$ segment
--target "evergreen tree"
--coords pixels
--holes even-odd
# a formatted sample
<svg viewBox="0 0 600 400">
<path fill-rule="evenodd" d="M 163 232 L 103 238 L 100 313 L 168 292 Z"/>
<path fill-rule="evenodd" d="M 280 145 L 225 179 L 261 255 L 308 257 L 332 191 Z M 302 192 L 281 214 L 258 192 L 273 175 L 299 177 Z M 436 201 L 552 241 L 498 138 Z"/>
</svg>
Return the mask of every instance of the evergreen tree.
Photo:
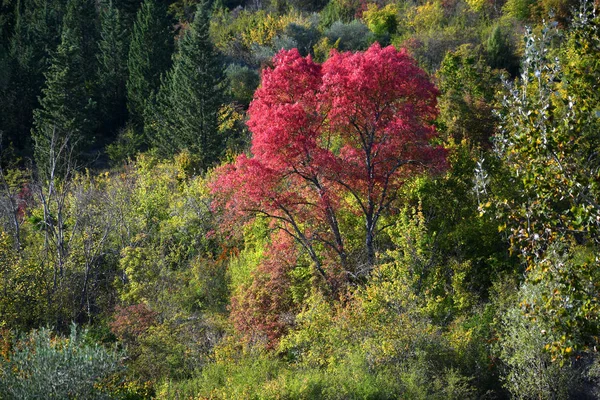
<svg viewBox="0 0 600 400">
<path fill-rule="evenodd" d="M 96 0 L 69 0 L 66 7 L 66 11 L 63 23 L 63 32 L 66 27 L 74 32 L 78 36 L 81 57 L 83 61 L 82 67 L 85 75 L 86 84 L 91 87 L 96 81 L 97 68 L 98 62 L 97 58 L 98 48 L 98 42 L 100 38 L 98 13 L 95 6 Z"/>
<path fill-rule="evenodd" d="M 128 99 L 127 105 L 132 123 L 140 130 L 143 126 L 143 119 L 148 100 L 159 87 L 161 74 L 168 70 L 171 64 L 171 56 L 173 48 L 173 40 L 165 7 L 153 0 L 145 0 L 138 12 L 132 35 L 127 66 L 129 74 L 126 86 Z"/>
<path fill-rule="evenodd" d="M 0 148 L 6 148 L 7 144 L 12 142 L 20 136 L 15 134 L 16 120 L 16 111 L 15 106 L 17 96 L 10 84 L 13 76 L 13 61 L 5 47 L 0 43 L 0 71 L 3 71 L 0 75 L 0 110 L 3 110 L 0 113 Z"/>
<path fill-rule="evenodd" d="M 135 22 L 137 13 L 143 1 L 139 0 L 114 0 L 113 4 L 119 11 L 121 19 L 124 23 L 124 26 L 131 27 Z"/>
<path fill-rule="evenodd" d="M 101 13 L 101 28 L 98 59 L 98 67 L 99 107 L 102 123 L 101 130 L 107 134 L 114 135 L 117 129 L 124 125 L 127 119 L 126 95 L 127 65 L 123 61 L 127 58 L 128 46 L 128 36 L 122 20 L 120 11 L 110 2 Z"/>
<path fill-rule="evenodd" d="M 500 69 L 504 69 L 513 76 L 517 75 L 519 67 L 519 59 L 515 56 L 513 46 L 507 34 L 502 29 L 500 25 L 495 25 L 485 43 L 488 63 L 492 68 Z"/>
<path fill-rule="evenodd" d="M 62 0 L 20 0 L 17 4 L 15 11 L 15 19 L 14 32 L 11 38 L 10 45 L 11 54 L 19 66 L 21 74 L 28 75 L 23 81 L 29 86 L 36 87 L 39 93 L 44 82 L 44 74 L 50 65 L 50 53 L 60 44 L 63 17 L 65 6 Z"/>
<path fill-rule="evenodd" d="M 0 43 L 7 43 L 10 37 L 13 28 L 15 16 L 15 4 L 18 3 L 14 0 L 3 0 L 0 4 Z"/>
<path fill-rule="evenodd" d="M 57 151 L 56 147 L 68 143 L 68 147 L 75 151 L 76 155 L 91 142 L 94 129 L 93 114 L 95 104 L 87 84 L 90 78 L 87 74 L 89 69 L 85 64 L 90 61 L 84 58 L 82 52 L 85 37 L 79 23 L 72 23 L 80 21 L 77 14 L 83 10 L 82 3 L 89 0 L 70 0 L 67 7 L 69 16 L 65 17 L 61 38 L 61 42 L 52 58 L 51 65 L 46 75 L 46 86 L 42 91 L 43 95 L 40 99 L 40 108 L 34 112 L 34 126 L 32 130 L 32 134 L 35 144 L 34 151 L 37 165 L 42 173 L 47 170 L 50 162 L 55 162 L 51 153 Z"/>
<path fill-rule="evenodd" d="M 224 139 L 219 133 L 218 120 L 219 112 L 224 102 L 224 72 L 220 58 L 209 38 L 209 21 L 206 4 L 201 4 L 190 27 L 180 40 L 177 52 L 174 57 L 173 67 L 164 81 L 157 99 L 157 103 L 149 117 L 148 132 L 153 144 L 167 157 L 186 148 L 196 156 L 202 169 L 216 162 L 224 147 Z"/>
<path fill-rule="evenodd" d="M 27 154 L 29 149 L 29 142 L 33 119 L 33 111 L 39 107 L 38 97 L 45 82 L 44 74 L 50 65 L 50 52 L 56 49 L 60 41 L 62 20 L 65 7 L 62 0 L 18 0 L 14 12 L 14 24 L 10 39 L 6 44 L 4 62 L 2 66 L 3 80 L 0 90 L 0 107 L 1 111 L 0 123 L 6 139 L 14 144 L 17 150 Z"/>
</svg>

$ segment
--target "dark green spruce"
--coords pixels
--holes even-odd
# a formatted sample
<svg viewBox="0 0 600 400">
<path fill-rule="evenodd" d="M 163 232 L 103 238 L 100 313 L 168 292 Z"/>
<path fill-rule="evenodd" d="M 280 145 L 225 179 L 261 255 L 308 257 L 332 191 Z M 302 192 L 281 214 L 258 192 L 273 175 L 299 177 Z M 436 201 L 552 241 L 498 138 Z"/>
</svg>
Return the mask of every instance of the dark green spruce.
<svg viewBox="0 0 600 400">
<path fill-rule="evenodd" d="M 159 88 L 162 74 L 168 70 L 171 64 L 171 57 L 173 49 L 173 36 L 165 7 L 159 2 L 152 0 L 145 0 L 137 14 L 129 50 L 128 67 L 127 93 L 128 101 L 127 105 L 132 123 L 141 132 L 143 128 L 144 115 L 150 96 Z"/>
<path fill-rule="evenodd" d="M 197 161 L 200 168 L 207 168 L 216 162 L 224 149 L 226 139 L 219 134 L 219 112 L 224 102 L 224 75 L 222 62 L 209 37 L 209 20 L 206 4 L 201 4 L 191 25 L 179 41 L 177 51 L 173 58 L 173 66 L 163 83 L 153 110 L 147 121 L 147 131 L 153 145 L 165 156 L 170 156 L 187 148 Z"/>
<path fill-rule="evenodd" d="M 93 141 L 93 136 L 95 129 L 95 104 L 90 84 L 93 80 L 91 65 L 95 65 L 94 60 L 88 53 L 86 57 L 89 34 L 79 19 L 87 14 L 89 7 L 93 7 L 92 0 L 69 0 L 61 36 L 61 41 L 53 55 L 49 69 L 45 75 L 47 82 L 40 98 L 40 107 L 34 113 L 34 125 L 32 131 L 35 159 L 41 175 L 48 174 L 53 168 L 56 175 L 60 168 L 64 168 L 65 158 L 68 154 L 72 154 L 74 160 L 81 159 L 83 151 L 87 150 Z"/>
<path fill-rule="evenodd" d="M 105 5 L 101 13 L 101 27 L 99 47 L 98 62 L 99 114 L 102 120 L 100 129 L 103 135 L 108 138 L 113 138 L 119 128 L 123 126 L 127 119 L 126 91 L 127 73 L 127 63 L 123 61 L 127 59 L 129 41 L 128 34 L 121 17 L 121 13 L 111 2 Z"/>
<path fill-rule="evenodd" d="M 31 156 L 31 147 L 30 134 L 33 122 L 33 111 L 39 107 L 39 97 L 45 82 L 45 73 L 48 69 L 51 59 L 51 54 L 59 44 L 65 5 L 62 0 L 19 0 L 14 3 L 14 19 L 12 23 L 12 31 L 3 33 L 10 38 L 2 44 L 0 51 L 2 59 L 0 69 L 2 77 L 0 81 L 0 128 L 3 132 L 5 145 L 11 143 L 21 155 Z"/>
</svg>

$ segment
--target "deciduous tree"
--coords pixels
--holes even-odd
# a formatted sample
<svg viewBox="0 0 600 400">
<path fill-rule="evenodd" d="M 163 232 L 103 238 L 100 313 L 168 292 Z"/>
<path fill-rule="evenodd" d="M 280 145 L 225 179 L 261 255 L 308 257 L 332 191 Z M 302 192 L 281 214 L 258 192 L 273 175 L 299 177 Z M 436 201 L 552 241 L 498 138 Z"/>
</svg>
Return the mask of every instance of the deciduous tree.
<svg viewBox="0 0 600 400">
<path fill-rule="evenodd" d="M 249 110 L 250 119 L 248 124 L 253 134 L 252 157 L 240 156 L 234 163 L 222 167 L 214 184 L 228 215 L 262 215 L 270 218 L 283 230 L 296 239 L 308 253 L 320 274 L 335 290 L 336 268 L 340 267 L 348 277 L 358 278 L 367 274 L 376 262 L 376 238 L 381 229 L 380 218 L 386 214 L 404 182 L 420 171 L 443 168 L 445 161 L 443 149 L 429 143 L 438 135 L 431 123 L 437 114 L 436 103 L 437 91 L 427 76 L 405 52 L 376 44 L 363 53 L 334 53 L 322 66 L 314 63 L 310 57 L 302 58 L 297 50 L 281 51 L 274 59 L 274 68 L 263 71 L 262 85 L 257 91 Z M 346 247 L 346 238 L 340 223 L 341 214 L 358 214 L 362 220 L 362 248 L 354 252 L 360 255 L 350 259 Z"/>
</svg>

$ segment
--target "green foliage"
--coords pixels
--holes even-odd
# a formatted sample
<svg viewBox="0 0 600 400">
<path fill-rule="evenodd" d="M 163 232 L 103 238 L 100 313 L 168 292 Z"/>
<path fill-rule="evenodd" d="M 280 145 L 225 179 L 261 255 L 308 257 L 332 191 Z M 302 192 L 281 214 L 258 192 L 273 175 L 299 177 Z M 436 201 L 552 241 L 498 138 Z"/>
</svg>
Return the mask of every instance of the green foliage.
<svg viewBox="0 0 600 400">
<path fill-rule="evenodd" d="M 505 14 L 518 20 L 525 21 L 529 19 L 531 14 L 531 8 L 535 2 L 531 0 L 507 0 L 503 7 L 503 11 Z"/>
<path fill-rule="evenodd" d="M 329 56 L 332 49 L 336 49 L 339 45 L 339 38 L 335 43 L 331 43 L 327 37 L 323 37 L 313 48 L 313 50 L 315 57 L 315 61 L 322 62 L 326 61 Z"/>
<path fill-rule="evenodd" d="M 252 99 L 255 90 L 258 86 L 260 80 L 257 72 L 247 67 L 236 64 L 230 64 L 225 71 L 225 73 L 229 81 L 229 89 L 234 100 L 235 100 L 246 106 L 248 105 Z"/>
<path fill-rule="evenodd" d="M 437 29 L 422 29 L 413 34 L 405 33 L 401 36 L 396 36 L 392 37 L 392 44 L 399 48 L 406 48 L 417 60 L 420 66 L 433 74 L 439 67 L 448 51 L 453 51 L 462 45 L 479 42 L 479 34 L 475 28 L 470 26 L 457 25 L 441 26 Z"/>
<path fill-rule="evenodd" d="M 570 362 L 565 364 L 553 362 L 552 357 L 544 348 L 545 343 L 554 339 L 556 334 L 542 319 L 531 319 L 524 315 L 520 307 L 516 305 L 504 311 L 501 318 L 500 327 L 499 357 L 505 363 L 506 369 L 504 378 L 505 386 L 515 398 L 524 399 L 535 399 L 544 398 L 563 399 L 572 398 L 573 394 L 577 392 L 581 377 L 581 373 Z M 522 303 L 534 303 L 540 301 L 546 292 L 542 286 L 525 284 L 520 289 L 517 295 Z"/>
<path fill-rule="evenodd" d="M 46 291 L 42 288 L 48 284 L 49 276 L 32 262 L 24 257 L 22 253 L 15 250 L 12 239 L 6 232 L 0 232 L 0 290 L 3 294 L 0 300 L 0 328 L 26 329 L 36 326 L 43 318 Z"/>
<path fill-rule="evenodd" d="M 118 165 L 123 162 L 134 158 L 138 152 L 143 146 L 144 140 L 142 136 L 137 133 L 135 128 L 130 123 L 120 130 L 115 141 L 110 144 L 106 147 L 106 152 L 112 162 Z"/>
<path fill-rule="evenodd" d="M 358 8 L 358 2 L 351 0 L 333 0 L 328 2 L 321 12 L 321 28 L 325 29 L 331 27 L 335 22 L 348 23 L 353 21 Z"/>
<path fill-rule="evenodd" d="M 598 17 L 584 11 L 560 51 L 562 57 L 554 57 L 549 46 L 555 30 L 545 27 L 541 37 L 528 36 L 521 80 L 511 87 L 504 99 L 501 126 L 502 130 L 496 140 L 496 152 L 505 164 L 511 181 L 520 190 L 515 198 L 497 198 L 496 203 L 499 211 L 507 220 L 514 248 L 519 250 L 528 269 L 527 281 L 552 281 L 556 275 L 544 273 L 565 256 L 565 262 L 558 264 L 559 278 L 566 287 L 553 294 L 568 304 L 575 301 L 568 309 L 570 314 L 568 327 L 557 322 L 562 318 L 554 313 L 555 302 L 548 302 L 536 312 L 534 317 L 548 316 L 557 320 L 555 335 L 561 339 L 550 348 L 554 354 L 566 354 L 568 348 L 583 348 L 587 345 L 595 344 L 596 328 L 590 328 L 585 321 L 598 319 L 596 303 L 597 289 L 586 286 L 585 282 L 593 282 L 595 276 L 589 262 L 597 252 L 597 233 L 600 226 L 597 177 L 598 159 L 594 156 L 599 145 L 598 126 L 599 98 L 592 82 L 598 82 L 598 69 L 573 69 L 568 57 L 580 57 L 591 61 L 589 50 L 598 48 Z M 572 243 L 585 244 L 591 248 L 591 256 L 579 257 Z M 575 340 L 578 333 L 583 335 Z"/>
<path fill-rule="evenodd" d="M 37 398 L 56 399 L 79 398 L 93 399 L 108 398 L 107 394 L 102 392 L 98 387 L 100 381 L 118 370 L 119 366 L 118 360 L 120 355 L 116 351 L 107 349 L 97 344 L 88 342 L 86 331 L 78 332 L 76 326 L 72 324 L 70 336 L 66 338 L 52 335 L 49 329 L 35 330 L 13 343 L 13 351 L 8 355 L 8 359 L 0 359 L 0 394 L 7 399 L 33 399 Z"/>
<path fill-rule="evenodd" d="M 394 279 L 401 279 L 415 297 L 415 305 L 420 304 L 421 311 L 440 322 L 447 322 L 474 306 L 477 301 L 478 293 L 472 290 L 472 275 L 476 271 L 472 260 L 465 261 L 452 257 L 452 253 L 447 253 L 449 257 L 443 257 L 440 248 L 441 244 L 435 233 L 430 233 L 426 223 L 423 211 L 419 209 L 410 211 L 406 209 L 399 217 L 395 225 L 390 229 L 389 234 L 395 248 L 388 253 L 390 260 L 390 265 L 384 264 L 383 268 L 389 268 L 399 274 Z M 392 293 L 396 289 L 389 287 Z"/>
<path fill-rule="evenodd" d="M 98 83 L 100 95 L 99 107 L 103 121 L 101 129 L 106 136 L 114 136 L 118 128 L 122 127 L 127 119 L 126 96 L 127 66 L 126 62 L 129 45 L 129 35 L 125 27 L 119 10 L 110 1 L 101 12 L 101 31 L 100 35 L 98 60 L 99 67 L 98 76 Z"/>
<path fill-rule="evenodd" d="M 258 54 L 253 54 L 258 50 L 268 49 L 272 54 L 280 49 L 273 49 L 274 42 L 278 37 L 283 36 L 286 28 L 290 23 L 305 24 L 301 16 L 293 12 L 282 15 L 271 14 L 262 9 L 255 12 L 247 10 L 236 12 L 229 12 L 224 9 L 218 9 L 211 15 L 210 26 L 210 36 L 216 48 L 226 56 L 239 63 L 259 67 L 265 59 Z"/>
<path fill-rule="evenodd" d="M 284 35 L 294 40 L 297 45 L 296 46 L 302 55 L 307 55 L 311 53 L 313 47 L 318 41 L 320 37 L 320 33 L 318 29 L 318 15 L 314 15 L 304 23 L 305 24 L 292 22 L 284 29 Z"/>
<path fill-rule="evenodd" d="M 557 357 L 568 357 L 574 354 L 576 349 L 581 349 L 588 343 L 596 343 L 598 313 L 600 313 L 600 302 L 597 295 L 600 275 L 596 267 L 597 257 L 597 250 L 589 246 L 585 247 L 574 245 L 569 246 L 562 243 L 553 244 L 546 252 L 544 259 L 540 260 L 532 267 L 527 280 L 532 289 L 540 292 L 535 296 L 531 296 L 522 300 L 520 304 L 525 315 L 535 321 L 544 321 L 545 327 L 551 334 L 544 338 L 544 349 L 550 351 L 554 362 Z"/>
<path fill-rule="evenodd" d="M 492 108 L 496 91 L 499 87 L 499 79 L 495 77 L 492 71 L 484 64 L 482 59 L 475 54 L 477 50 L 472 45 L 462 45 L 453 52 L 448 52 L 443 60 L 437 73 L 439 89 L 442 93 L 439 100 L 440 118 L 447 136 L 452 138 L 459 144 L 464 138 L 471 146 L 487 148 L 491 145 L 490 138 L 494 132 L 496 121 L 492 113 Z"/>
<path fill-rule="evenodd" d="M 198 167 L 204 170 L 214 165 L 223 153 L 226 141 L 219 130 L 219 112 L 224 103 L 224 79 L 223 66 L 219 57 L 209 39 L 209 21 L 205 3 L 201 4 L 192 24 L 179 41 L 177 51 L 173 58 L 173 67 L 164 80 L 158 94 L 156 107 L 150 109 L 145 124 L 147 135 L 152 143 L 163 156 L 171 156 L 185 149 L 198 158 Z"/>
<path fill-rule="evenodd" d="M 33 111 L 39 107 L 38 98 L 41 94 L 41 90 L 45 85 L 45 74 L 50 66 L 52 53 L 57 47 L 61 40 L 62 21 L 65 10 L 65 2 L 61 0 L 29 0 L 16 2 L 11 5 L 4 1 L 4 5 L 14 9 L 14 23 L 8 41 L 3 41 L 2 48 L 8 58 L 3 62 L 0 106 L 3 110 L 0 120 L 0 131 L 3 131 L 4 141 L 12 143 L 21 154 L 29 156 L 33 154 L 32 144 L 30 140 L 33 121 Z"/>
<path fill-rule="evenodd" d="M 230 284 L 232 291 L 234 291 L 242 286 L 250 283 L 252 278 L 251 274 L 257 267 L 263 258 L 264 251 L 269 242 L 268 235 L 268 228 L 265 221 L 257 220 L 251 225 L 244 228 L 244 248 L 241 250 L 234 251 L 234 255 L 230 258 L 228 269 Z"/>
<path fill-rule="evenodd" d="M 93 6 L 89 0 L 70 0 L 67 6 L 67 14 L 63 23 L 61 42 L 52 57 L 51 65 L 46 73 L 46 86 L 42 91 L 43 95 L 40 100 L 40 108 L 34 112 L 34 126 L 32 133 L 35 144 L 35 155 L 37 164 L 42 174 L 48 174 L 55 163 L 54 154 L 59 154 L 59 148 L 64 145 L 69 146 L 75 157 L 92 142 L 95 125 L 94 113 L 96 104 L 87 84 L 92 78 L 90 64 L 95 66 L 94 59 L 89 59 L 89 33 L 80 26 L 79 18 L 85 18 L 88 8 Z M 59 164 L 58 169 L 66 166 Z"/>
<path fill-rule="evenodd" d="M 173 51 L 173 39 L 165 8 L 162 2 L 157 2 L 153 0 L 144 0 L 137 14 L 133 29 L 127 62 L 127 67 L 129 74 L 126 85 L 127 91 L 127 107 L 130 114 L 130 118 L 137 130 L 142 128 L 148 100 L 154 92 L 159 88 L 161 74 L 167 71 L 171 64 L 171 55 Z"/>
<path fill-rule="evenodd" d="M 372 35 L 368 28 L 361 22 L 356 19 L 349 23 L 345 23 L 338 21 L 333 23 L 329 29 L 323 35 L 328 39 L 330 43 L 336 43 L 336 48 L 345 51 L 350 51 L 365 50 L 372 41 Z"/>
<path fill-rule="evenodd" d="M 396 4 L 391 3 L 380 9 L 374 4 L 369 4 L 367 9 L 363 14 L 363 18 L 371 32 L 373 32 L 378 40 L 384 40 L 392 35 L 396 33 L 399 23 L 399 10 Z"/>
<path fill-rule="evenodd" d="M 600 116 L 598 16 L 583 7 L 572 20 L 574 0 L 436 1 L 413 3 L 366 2 L 351 0 L 274 0 L 241 4 L 239 0 L 216 1 L 210 14 L 204 5 L 195 19 L 196 0 L 168 1 L 6 0 L 0 4 L 0 128 L 1 151 L 0 220 L 0 398 L 89 398 L 344 399 L 597 398 L 600 385 L 598 356 L 591 350 L 598 345 L 600 310 L 598 159 Z M 265 220 L 243 221 L 216 213 L 208 184 L 211 166 L 249 150 L 245 112 L 260 82 L 259 73 L 278 50 L 294 48 L 323 62 L 332 50 L 361 50 L 374 40 L 405 48 L 437 79 L 439 116 L 434 122 L 447 153 L 448 168 L 445 175 L 408 180 L 381 221 L 372 273 L 338 288 L 337 296 L 328 296 L 306 253 L 271 233 L 274 227 Z M 335 196 L 345 210 L 336 214 L 349 265 L 362 267 L 363 227 L 354 199 Z M 498 70 L 505 69 L 513 80 L 519 69 L 515 55 L 524 52 L 523 75 L 499 95 Z M 66 334 L 72 320 L 89 325 L 92 333 L 72 331 L 69 339 L 36 328 L 49 325 Z M 115 166 L 107 172 L 79 170 L 79 163 L 94 158 L 94 167 L 104 167 L 103 147 Z M 121 354 L 93 343 L 116 341 L 123 350 Z M 34 144 L 37 167 L 33 173 L 26 168 Z M 517 44 L 525 23 L 534 25 L 522 45 Z M 31 333 L 11 342 L 10 329 Z M 316 250 L 325 255 L 328 248 L 313 236 Z M 231 227 L 227 232 L 215 232 L 216 220 Z M 534 26 L 549 17 L 556 27 Z M 327 271 L 341 268 L 327 259 Z M 324 175 L 335 181 L 335 167 Z M 157 148 L 140 155 L 152 142 Z M 172 56 L 174 35 L 179 45 Z M 167 9 L 179 22 L 167 19 Z"/>
<path fill-rule="evenodd" d="M 443 25 L 445 23 L 444 12 L 441 2 L 437 1 L 432 1 L 419 6 L 411 10 L 412 14 L 413 14 L 410 19 L 412 28 L 418 33 L 421 32 L 439 30 Z"/>
<path fill-rule="evenodd" d="M 509 72 L 512 76 L 516 76 L 518 69 L 518 61 L 514 54 L 515 54 L 514 46 L 506 31 L 506 28 L 498 24 L 493 27 L 485 43 L 486 59 L 491 67 L 497 69 L 504 69 Z"/>
</svg>

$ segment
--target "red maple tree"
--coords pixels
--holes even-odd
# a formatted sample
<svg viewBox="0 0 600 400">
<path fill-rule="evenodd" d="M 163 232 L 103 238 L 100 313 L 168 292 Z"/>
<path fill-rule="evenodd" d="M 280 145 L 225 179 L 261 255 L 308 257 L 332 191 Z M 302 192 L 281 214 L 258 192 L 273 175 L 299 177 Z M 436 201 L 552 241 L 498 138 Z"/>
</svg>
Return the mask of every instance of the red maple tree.
<svg viewBox="0 0 600 400">
<path fill-rule="evenodd" d="M 437 134 L 432 122 L 437 115 L 436 100 L 437 90 L 427 75 L 406 52 L 374 44 L 365 52 L 349 53 L 333 52 L 328 60 L 320 66 L 309 57 L 302 57 L 297 50 L 282 51 L 274 57 L 274 67 L 263 71 L 262 82 L 249 109 L 249 126 L 253 134 L 250 158 L 241 154 L 234 163 L 220 167 L 213 182 L 213 191 L 227 218 L 237 219 L 241 216 L 267 216 L 283 231 L 295 239 L 307 251 L 319 273 L 335 292 L 337 275 L 330 265 L 335 264 L 351 278 L 366 275 L 375 263 L 375 240 L 380 228 L 380 218 L 386 213 L 403 183 L 419 171 L 444 169 L 445 153 L 443 148 L 430 144 Z M 362 260 L 350 262 L 339 220 L 340 212 L 354 207 L 364 223 L 364 247 Z M 337 262 L 325 261 L 324 253 L 337 255 Z"/>
</svg>

